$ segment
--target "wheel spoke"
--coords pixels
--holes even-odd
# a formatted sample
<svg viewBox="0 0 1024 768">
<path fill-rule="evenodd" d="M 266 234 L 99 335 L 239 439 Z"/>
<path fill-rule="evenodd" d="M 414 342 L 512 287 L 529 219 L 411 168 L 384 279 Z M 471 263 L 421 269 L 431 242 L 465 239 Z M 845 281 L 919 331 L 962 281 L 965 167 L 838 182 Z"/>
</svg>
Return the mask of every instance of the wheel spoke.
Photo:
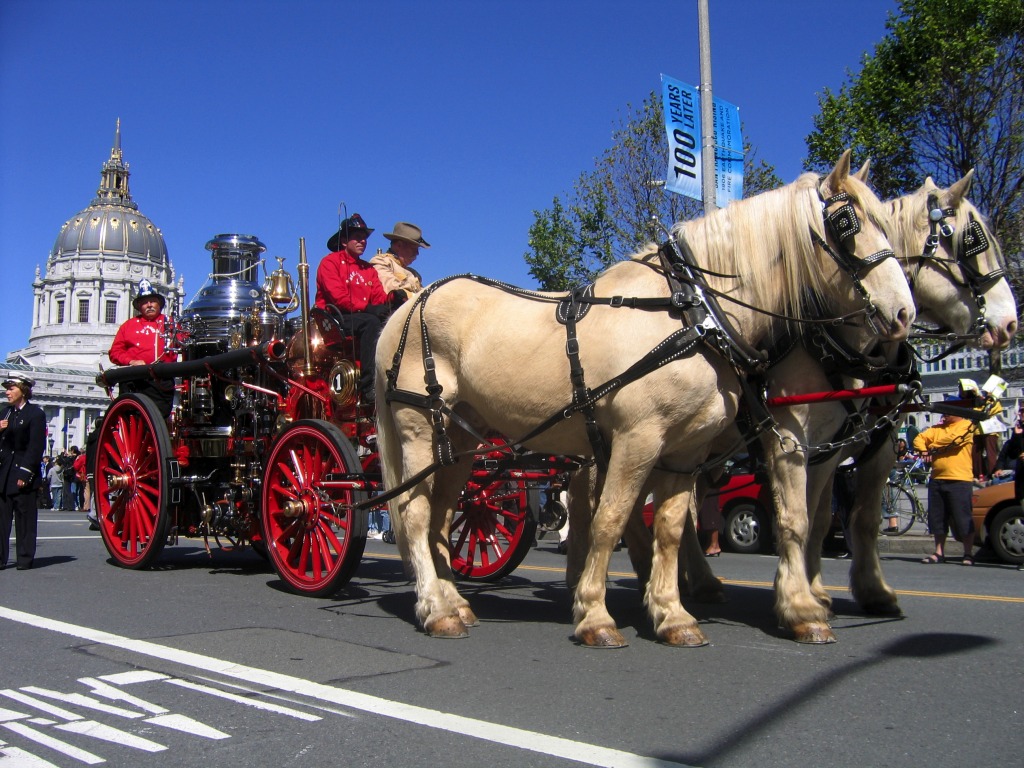
<svg viewBox="0 0 1024 768">
<path fill-rule="evenodd" d="M 170 456 L 170 443 L 161 415 L 147 398 L 133 395 L 119 399 L 111 407 L 102 426 L 98 445 L 96 475 L 96 494 L 98 517 L 104 542 L 113 559 L 123 567 L 140 568 L 151 564 L 165 543 L 165 532 L 169 517 L 165 508 L 167 478 L 163 470 L 163 459 Z"/>
<path fill-rule="evenodd" d="M 332 473 L 358 472 L 361 467 L 346 439 L 335 426 L 318 421 L 299 421 L 285 431 L 271 449 L 264 478 L 263 508 L 262 512 L 271 560 L 283 580 L 292 590 L 311 595 L 325 595 L 334 591 L 349 578 L 361 554 L 365 539 L 360 536 L 357 547 L 353 547 L 353 515 L 345 510 L 352 505 L 353 493 L 350 489 L 325 489 L 325 479 Z M 304 510 L 298 518 L 290 508 L 303 501 Z"/>
</svg>

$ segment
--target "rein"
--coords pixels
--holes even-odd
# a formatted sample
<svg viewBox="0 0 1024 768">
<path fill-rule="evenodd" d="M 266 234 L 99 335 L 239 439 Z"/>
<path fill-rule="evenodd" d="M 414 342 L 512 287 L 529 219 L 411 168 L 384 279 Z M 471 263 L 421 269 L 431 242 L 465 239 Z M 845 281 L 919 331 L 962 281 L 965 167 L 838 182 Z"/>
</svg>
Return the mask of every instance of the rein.
<svg viewBox="0 0 1024 768">
<path fill-rule="evenodd" d="M 722 355 L 735 370 L 749 414 L 750 441 L 770 427 L 778 434 L 778 426 L 766 406 L 763 388 L 758 393 L 749 379 L 760 379 L 771 363 L 768 354 L 751 346 L 735 328 L 717 300 L 721 298 L 774 318 L 812 325 L 840 325 L 862 313 L 872 325 L 877 309 L 861 279 L 864 273 L 896 254 L 887 248 L 861 259 L 849 250 L 846 242 L 860 230 L 860 223 L 848 194 L 843 192 L 824 200 L 819 186 L 824 224 L 841 249 L 836 250 L 811 227 L 810 233 L 816 245 L 824 250 L 850 278 L 866 307 L 836 318 L 796 318 L 776 314 L 725 295 L 708 285 L 704 275 L 735 279 L 738 275 L 723 275 L 699 266 L 687 242 L 680 237 L 671 237 L 657 251 L 669 289 L 669 297 L 595 297 L 585 289 L 554 297 L 471 274 L 454 275 L 431 284 L 417 296 L 403 324 L 401 336 L 386 377 L 385 402 L 401 402 L 429 411 L 436 455 L 435 462 L 386 496 L 391 499 L 441 467 L 453 465 L 463 456 L 479 450 L 456 452 L 445 423 L 447 417 L 483 443 L 490 443 L 443 401 L 443 386 L 438 382 L 425 315 L 427 301 L 434 291 L 453 280 L 468 279 L 529 300 L 560 304 L 556 316 L 567 328 L 566 354 L 569 360 L 573 400 L 521 438 L 491 448 L 523 456 L 522 444 L 578 413 L 583 413 L 594 457 L 602 471 L 606 466 L 609 449 L 595 418 L 594 407 L 602 398 L 667 364 L 692 354 L 700 342 Z M 677 313 L 684 324 L 621 374 L 593 389 L 586 386 L 575 326 L 593 304 L 636 309 L 662 309 Z M 418 309 L 426 394 L 398 389 L 397 381 L 414 315 Z M 838 210 L 829 212 L 830 205 L 843 203 Z"/>
</svg>

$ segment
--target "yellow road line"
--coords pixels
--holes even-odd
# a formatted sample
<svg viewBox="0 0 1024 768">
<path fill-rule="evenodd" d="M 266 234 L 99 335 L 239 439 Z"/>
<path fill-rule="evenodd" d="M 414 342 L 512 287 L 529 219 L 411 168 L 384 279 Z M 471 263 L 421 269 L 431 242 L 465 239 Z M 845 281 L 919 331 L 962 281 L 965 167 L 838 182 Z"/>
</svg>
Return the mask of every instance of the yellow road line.
<svg viewBox="0 0 1024 768">
<path fill-rule="evenodd" d="M 900 595 L 940 598 L 986 601 L 1012 603 L 1024 603 L 1024 597 L 971 594 L 897 589 L 896 594 Z M 720 580 L 727 585 L 773 588 L 773 582 L 726 579 Z M 564 569 L 547 566 L 541 566 L 521 564 L 516 570 L 528 570 L 555 573 L 563 573 Z M 632 572 L 609 571 L 609 576 L 617 578 L 636 578 L 636 574 Z M 825 589 L 831 592 L 849 592 L 849 587 L 825 585 Z M 377 554 L 366 556 L 380 559 L 397 560 L 401 558 L 397 555 Z"/>
</svg>

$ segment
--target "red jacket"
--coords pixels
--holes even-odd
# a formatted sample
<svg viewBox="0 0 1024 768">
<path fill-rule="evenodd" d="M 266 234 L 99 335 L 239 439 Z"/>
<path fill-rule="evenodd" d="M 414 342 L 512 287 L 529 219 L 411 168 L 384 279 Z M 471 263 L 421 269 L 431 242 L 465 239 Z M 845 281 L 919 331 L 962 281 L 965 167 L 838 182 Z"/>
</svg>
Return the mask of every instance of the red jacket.
<svg viewBox="0 0 1024 768">
<path fill-rule="evenodd" d="M 131 318 L 123 323 L 118 330 L 108 354 L 110 361 L 116 365 L 130 365 L 133 360 L 141 360 L 148 364 L 155 362 L 175 362 L 175 354 L 164 352 L 164 341 L 161 334 L 164 329 L 165 317 L 160 313 L 153 321 L 148 321 L 140 315 Z"/>
<path fill-rule="evenodd" d="M 80 453 L 73 462 L 73 467 L 76 476 L 79 481 L 84 481 L 87 479 L 86 474 L 86 454 Z"/>
<path fill-rule="evenodd" d="M 371 305 L 386 305 L 389 299 L 383 288 L 377 270 L 370 264 L 343 251 L 328 254 L 321 262 L 317 271 L 315 305 L 322 309 L 331 304 L 346 312 L 361 312 Z"/>
</svg>

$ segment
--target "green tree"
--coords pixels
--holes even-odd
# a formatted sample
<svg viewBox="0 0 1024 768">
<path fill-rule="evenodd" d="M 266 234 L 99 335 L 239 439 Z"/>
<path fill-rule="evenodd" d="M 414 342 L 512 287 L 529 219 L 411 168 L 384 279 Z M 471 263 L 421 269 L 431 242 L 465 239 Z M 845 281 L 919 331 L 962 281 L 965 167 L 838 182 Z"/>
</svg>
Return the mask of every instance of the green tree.
<svg viewBox="0 0 1024 768">
<path fill-rule="evenodd" d="M 1024 4 L 1021 0 L 901 0 L 898 14 L 889 16 L 886 37 L 863 60 L 860 72 L 849 75 L 837 94 L 826 89 L 820 98 L 814 131 L 807 137 L 809 170 L 823 170 L 847 147 L 853 147 L 856 157 L 872 159 L 872 182 L 884 198 L 896 197 L 917 188 L 928 175 L 943 187 L 962 177 L 971 168 L 977 169 L 970 197 L 988 218 L 1002 244 L 1020 287 L 1022 235 L 1024 227 Z"/>
<path fill-rule="evenodd" d="M 534 212 L 534 221 L 529 230 L 529 250 L 524 256 L 531 273 L 545 290 L 564 290 L 590 281 L 597 272 L 635 252 L 649 242 L 662 239 L 663 235 L 652 223 L 652 216 L 667 225 L 703 214 L 701 202 L 664 191 L 659 179 L 664 177 L 668 151 L 660 95 L 652 92 L 638 108 L 627 105 L 626 114 L 613 131 L 613 143 L 596 162 L 593 170 L 581 174 L 566 201 L 556 195 L 551 208 Z M 744 188 L 747 195 L 782 185 L 773 167 L 756 160 L 754 151 L 747 144 L 744 165 Z"/>
</svg>

